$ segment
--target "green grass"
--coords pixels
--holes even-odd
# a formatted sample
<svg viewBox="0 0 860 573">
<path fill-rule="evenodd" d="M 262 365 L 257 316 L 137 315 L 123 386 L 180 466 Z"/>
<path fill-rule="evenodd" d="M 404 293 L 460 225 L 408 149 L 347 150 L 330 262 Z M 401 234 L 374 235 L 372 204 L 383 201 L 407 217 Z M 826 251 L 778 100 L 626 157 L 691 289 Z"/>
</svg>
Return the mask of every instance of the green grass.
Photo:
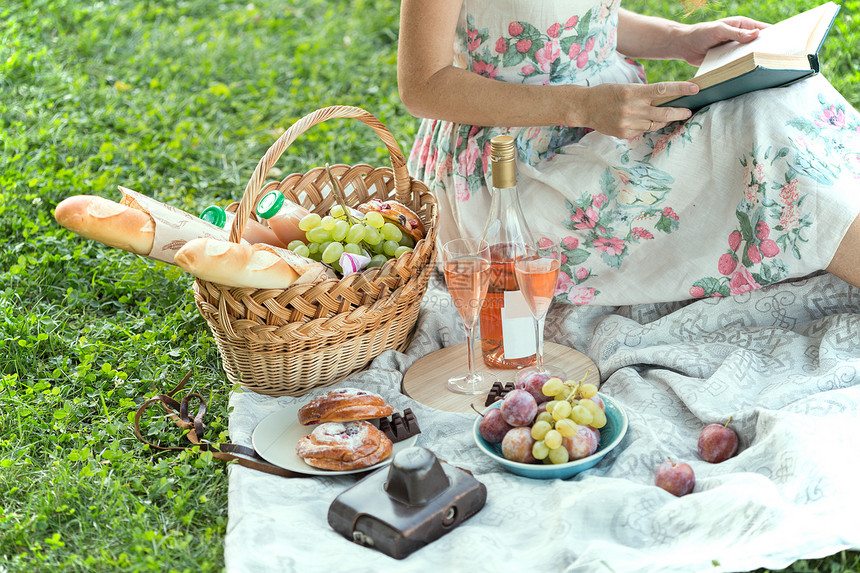
<svg viewBox="0 0 860 573">
<path fill-rule="evenodd" d="M 386 123 L 407 153 L 417 122 L 403 109 L 396 92 L 395 62 L 398 14 L 396 0 L 293 0 L 152 2 L 144 0 L 94 3 L 65 0 L 6 0 L 0 10 L 0 232 L 6 242 L 0 252 L 0 552 L 0 571 L 220 570 L 227 517 L 226 467 L 202 453 L 151 453 L 132 432 L 133 413 L 147 395 L 169 388 L 189 370 L 195 371 L 190 388 L 209 396 L 208 439 L 226 440 L 228 388 L 211 335 L 194 307 L 189 277 L 172 267 L 78 238 L 55 224 L 53 206 L 71 194 L 91 193 L 119 199 L 118 183 L 196 213 L 210 203 L 226 204 L 238 199 L 259 158 L 283 130 L 304 114 L 330 104 L 362 105 Z M 291 146 L 277 166 L 282 173 L 301 172 L 325 162 L 387 164 L 384 147 L 362 123 L 337 120 L 312 129 Z M 822 56 L 825 74 L 856 106 L 860 100 L 858 1 L 844 2 L 843 12 Z M 703 15 L 713 18 L 737 11 L 774 21 L 815 3 L 771 2 L 766 6 L 715 4 Z M 839 571 L 860 569 L 857 552 L 847 552 L 822 560 L 797 562 L 792 571 Z M 661 62 L 648 68 L 651 81 L 688 76 L 685 64 Z M 178 430 L 163 422 L 148 425 L 148 434 L 180 444 Z M 626 7 L 659 14 L 665 2 L 637 0 Z"/>
</svg>

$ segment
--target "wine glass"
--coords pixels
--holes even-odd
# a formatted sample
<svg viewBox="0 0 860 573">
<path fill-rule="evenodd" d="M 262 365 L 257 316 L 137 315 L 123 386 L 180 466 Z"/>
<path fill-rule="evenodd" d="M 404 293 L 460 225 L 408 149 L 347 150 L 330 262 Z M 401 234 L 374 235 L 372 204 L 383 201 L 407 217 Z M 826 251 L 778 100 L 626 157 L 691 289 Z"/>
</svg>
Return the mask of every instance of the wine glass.
<svg viewBox="0 0 860 573">
<path fill-rule="evenodd" d="M 450 241 L 444 244 L 442 248 L 443 269 L 448 290 L 465 326 L 467 342 L 467 356 L 468 372 L 451 376 L 446 385 L 450 391 L 463 394 L 481 394 L 489 391 L 493 383 L 498 380 L 492 373 L 475 371 L 473 364 L 473 333 L 489 285 L 490 271 L 490 252 L 488 242 L 481 240 L 463 238 Z"/>
<path fill-rule="evenodd" d="M 545 318 L 556 290 L 560 267 L 560 242 L 557 236 L 545 233 L 535 233 L 537 239 L 532 243 L 523 245 L 523 255 L 516 259 L 514 266 L 517 283 L 531 311 L 534 321 L 536 348 L 536 365 L 520 370 L 515 377 L 518 382 L 523 382 L 535 374 L 540 374 L 565 379 L 565 374 L 560 368 L 544 365 L 543 349 L 544 345 L 543 334 Z"/>
</svg>

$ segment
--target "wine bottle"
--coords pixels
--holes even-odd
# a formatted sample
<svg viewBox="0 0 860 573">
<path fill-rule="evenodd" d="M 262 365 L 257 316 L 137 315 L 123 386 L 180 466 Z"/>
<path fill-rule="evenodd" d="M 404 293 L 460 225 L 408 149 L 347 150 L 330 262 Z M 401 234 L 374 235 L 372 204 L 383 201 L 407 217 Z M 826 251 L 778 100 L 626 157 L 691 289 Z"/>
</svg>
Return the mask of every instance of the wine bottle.
<svg viewBox="0 0 860 573">
<path fill-rule="evenodd" d="M 536 363 L 536 349 L 532 316 L 528 305 L 518 286 L 514 269 L 515 260 L 524 254 L 524 246 L 534 241 L 520 204 L 516 181 L 516 153 L 513 137 L 503 135 L 491 138 L 491 170 L 493 187 L 490 212 L 482 237 L 490 245 L 491 267 L 489 288 L 480 313 L 480 335 L 483 361 L 492 368 L 517 369 Z"/>
</svg>

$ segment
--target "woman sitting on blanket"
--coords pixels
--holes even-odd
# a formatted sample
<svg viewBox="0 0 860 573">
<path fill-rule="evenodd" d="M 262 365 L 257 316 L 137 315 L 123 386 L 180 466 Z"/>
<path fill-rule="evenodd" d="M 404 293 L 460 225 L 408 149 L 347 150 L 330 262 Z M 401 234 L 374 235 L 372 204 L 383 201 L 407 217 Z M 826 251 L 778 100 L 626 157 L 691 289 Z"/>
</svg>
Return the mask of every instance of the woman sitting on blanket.
<svg viewBox="0 0 860 573">
<path fill-rule="evenodd" d="M 563 264 L 555 300 L 568 303 L 617 305 L 741 294 L 773 283 L 824 269 L 860 287 L 860 114 L 820 75 L 785 87 L 760 91 L 710 105 L 694 114 L 687 109 L 654 107 L 653 99 L 696 93 L 698 87 L 689 81 L 646 84 L 643 68 L 631 58 L 680 59 L 698 66 L 709 48 L 733 40 L 749 43 L 767 25 L 741 16 L 689 26 L 620 9 L 620 0 L 402 0 L 398 77 L 402 100 L 412 114 L 423 118 L 409 161 L 410 174 L 428 184 L 439 200 L 441 213 L 440 240 L 481 234 L 490 203 L 488 156 L 490 138 L 500 134 L 513 135 L 517 145 L 520 199 L 532 227 L 554 232 L 563 238 Z"/>
</svg>

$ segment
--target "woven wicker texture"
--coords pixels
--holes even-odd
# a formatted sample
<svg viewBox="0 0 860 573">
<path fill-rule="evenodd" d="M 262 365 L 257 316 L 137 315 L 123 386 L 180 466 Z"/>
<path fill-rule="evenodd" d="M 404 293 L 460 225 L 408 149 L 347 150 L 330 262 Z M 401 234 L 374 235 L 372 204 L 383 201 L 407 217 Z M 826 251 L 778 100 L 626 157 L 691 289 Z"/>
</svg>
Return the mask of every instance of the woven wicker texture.
<svg viewBox="0 0 860 573">
<path fill-rule="evenodd" d="M 416 244 L 414 250 L 375 269 L 311 285 L 293 285 L 284 289 L 258 289 L 234 288 L 198 279 L 194 285 L 195 302 L 216 340 L 228 380 L 267 395 L 302 395 L 312 388 L 329 385 L 367 366 L 381 352 L 391 349 L 402 350 L 409 341 L 436 256 L 435 247 L 438 214 L 436 201 L 425 185 L 409 177 L 404 158 L 393 136 L 377 118 L 359 107 L 335 106 L 318 110 L 297 121 L 269 149 L 258 164 L 238 204 L 229 240 L 237 243 L 262 194 L 279 189 L 286 198 L 324 216 L 336 201 L 325 167 L 317 167 L 303 174 L 290 174 L 281 181 L 264 184 L 265 177 L 286 148 L 310 127 L 332 118 L 356 118 L 372 128 L 389 150 L 391 167 L 332 165 L 331 171 L 346 195 L 347 204 L 353 207 L 372 198 L 400 201 L 418 214 L 427 230 L 425 238 Z"/>
</svg>

